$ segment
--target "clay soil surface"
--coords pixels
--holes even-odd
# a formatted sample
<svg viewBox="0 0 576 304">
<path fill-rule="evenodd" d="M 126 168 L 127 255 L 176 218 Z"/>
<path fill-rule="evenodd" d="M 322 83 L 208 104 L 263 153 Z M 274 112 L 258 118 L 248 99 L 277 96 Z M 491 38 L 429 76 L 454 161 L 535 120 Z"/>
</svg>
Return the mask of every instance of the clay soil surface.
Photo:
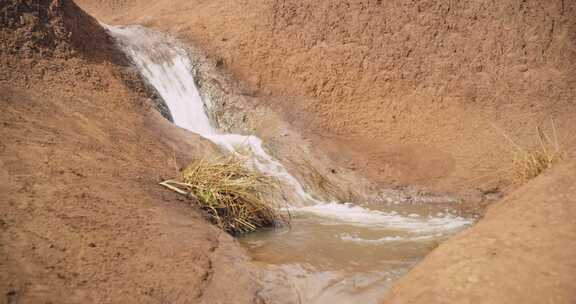
<svg viewBox="0 0 576 304">
<path fill-rule="evenodd" d="M 149 99 L 150 95 L 124 57 L 113 49 L 111 41 L 95 21 L 83 13 L 70 1 L 13 1 L 1 2 L 0 106 L 0 303 L 253 303 L 257 287 L 245 265 L 245 255 L 232 238 L 205 221 L 198 210 L 175 194 L 160 187 L 157 182 L 172 177 L 191 159 L 217 153 L 211 144 L 186 131 L 176 128 L 158 114 Z"/>
<path fill-rule="evenodd" d="M 502 173 L 511 161 L 510 144 L 502 134 L 506 134 L 522 145 L 533 145 L 537 127 L 554 120 L 567 155 L 566 161 L 519 187 L 489 209 L 485 218 L 476 226 L 441 245 L 392 289 L 386 303 L 576 303 L 576 213 L 574 156 L 576 121 L 576 5 L 569 1 L 378 1 L 292 1 L 78 0 L 80 6 L 100 20 L 114 25 L 139 23 L 172 33 L 218 59 L 224 69 L 245 83 L 245 94 L 265 100 L 338 164 L 353 169 L 384 185 L 416 185 L 449 192 L 477 188 L 482 192 L 509 185 Z M 7 303 L 258 303 L 257 287 L 243 253 L 234 240 L 207 223 L 190 204 L 156 184 L 172 176 L 191 159 L 216 152 L 210 144 L 168 123 L 153 109 L 149 92 L 94 19 L 81 12 L 70 0 L 11 0 L 0 2 L 0 300 Z"/>
<path fill-rule="evenodd" d="M 298 1 L 294 0 L 216 1 L 95 1 L 79 0 L 79 4 L 102 21 L 114 24 L 141 24 L 172 33 L 181 39 L 204 49 L 247 86 L 246 94 L 264 98 L 341 166 L 352 168 L 383 185 L 419 185 L 436 190 L 460 192 L 475 189 L 480 192 L 508 191 L 506 198 L 492 206 L 478 225 L 440 246 L 392 289 L 386 303 L 575 303 L 576 228 L 574 148 L 576 144 L 576 64 L 576 5 L 569 1 L 364 1 Z M 523 147 L 535 146 L 538 126 L 549 127 L 551 119 L 555 121 L 560 140 L 568 155 L 564 163 L 520 187 L 510 184 L 506 172 L 511 164 L 513 145 L 506 137 Z"/>
<path fill-rule="evenodd" d="M 521 187 L 504 199 L 491 207 L 485 217 L 473 227 L 442 244 L 413 269 L 410 274 L 398 281 L 384 303 L 457 303 L 461 304 L 494 303 L 576 303 L 576 163 L 572 162 L 559 166 Z"/>
<path fill-rule="evenodd" d="M 339 3 L 332 1 L 267 0 L 241 1 L 145 1 L 141 0 L 103 1 L 77 0 L 81 6 L 102 21 L 114 24 L 141 24 L 173 33 L 180 38 L 203 48 L 214 58 L 220 58 L 224 68 L 246 83 L 248 94 L 265 96 L 268 103 L 276 107 L 340 165 L 357 170 L 384 185 L 416 185 L 444 191 L 457 191 L 470 188 L 490 189 L 507 185 L 503 170 L 510 164 L 512 146 L 503 133 L 526 147 L 534 144 L 537 127 L 547 125 L 551 119 L 555 120 L 564 143 L 573 147 L 576 110 L 576 5 L 569 1 L 461 1 L 350 1 Z"/>
</svg>

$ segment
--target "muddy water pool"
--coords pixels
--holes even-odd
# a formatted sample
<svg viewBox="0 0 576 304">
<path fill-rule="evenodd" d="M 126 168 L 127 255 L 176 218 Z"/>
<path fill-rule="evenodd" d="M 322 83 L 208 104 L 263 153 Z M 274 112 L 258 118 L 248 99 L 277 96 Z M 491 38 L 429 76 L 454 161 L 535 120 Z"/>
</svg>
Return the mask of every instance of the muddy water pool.
<svg viewBox="0 0 576 304">
<path fill-rule="evenodd" d="M 357 206 L 350 205 L 332 212 L 325 211 L 313 212 L 306 210 L 297 210 L 293 212 L 290 226 L 258 232 L 243 236 L 240 240 L 258 265 L 267 272 L 265 296 L 279 303 L 379 303 L 392 283 L 404 274 L 441 242 L 453 234 L 469 225 L 470 221 L 456 213 L 449 204 L 420 205 L 391 204 L 383 206 L 370 205 L 362 208 L 361 215 L 346 216 L 341 214 L 358 212 Z"/>
</svg>

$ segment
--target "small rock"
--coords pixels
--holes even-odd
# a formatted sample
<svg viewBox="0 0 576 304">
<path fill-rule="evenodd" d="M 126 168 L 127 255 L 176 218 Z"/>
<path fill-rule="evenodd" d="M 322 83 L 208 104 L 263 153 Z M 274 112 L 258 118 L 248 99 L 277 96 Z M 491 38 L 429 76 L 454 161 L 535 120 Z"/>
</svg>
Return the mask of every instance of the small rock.
<svg viewBox="0 0 576 304">
<path fill-rule="evenodd" d="M 17 291 L 15 290 L 9 290 L 6 294 L 6 299 L 8 304 L 17 303 Z"/>
</svg>

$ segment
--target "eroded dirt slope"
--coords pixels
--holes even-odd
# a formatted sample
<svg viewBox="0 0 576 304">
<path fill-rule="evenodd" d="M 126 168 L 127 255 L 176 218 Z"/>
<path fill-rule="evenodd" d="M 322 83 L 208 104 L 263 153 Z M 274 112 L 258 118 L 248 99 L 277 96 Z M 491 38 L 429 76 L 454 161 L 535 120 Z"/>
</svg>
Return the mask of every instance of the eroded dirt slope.
<svg viewBox="0 0 576 304">
<path fill-rule="evenodd" d="M 176 174 L 180 168 L 193 158 L 217 152 L 211 144 L 170 124 L 157 113 L 149 100 L 151 96 L 121 53 L 116 53 L 111 41 L 95 20 L 85 14 L 70 1 L 13 0 L 0 2 L 1 47 L 0 52 L 0 217 L 0 303 L 250 303 L 254 300 L 256 288 L 244 263 L 244 255 L 233 239 L 205 221 L 197 210 L 171 192 L 161 188 L 157 183 Z"/>
<path fill-rule="evenodd" d="M 576 4 L 570 1 L 420 1 L 349 1 L 338 3 L 331 1 L 264 0 L 248 1 L 145 1 L 139 0 L 101 1 L 79 0 L 80 4 L 102 21 L 124 24 L 139 23 L 172 32 L 207 50 L 212 56 L 222 58 L 223 67 L 248 83 L 248 94 L 275 95 L 267 100 L 274 104 L 340 164 L 361 171 L 382 184 L 416 184 L 449 191 L 473 187 L 488 189 L 501 184 L 502 170 L 509 164 L 512 145 L 501 133 L 507 134 L 522 145 L 533 145 L 537 127 L 555 119 L 565 145 L 574 147 L 574 126 L 576 87 Z"/>
<path fill-rule="evenodd" d="M 576 205 L 576 163 L 570 162 L 557 167 L 516 190 L 505 199 L 491 207 L 483 220 L 475 226 L 442 244 L 405 277 L 397 283 L 384 303 L 475 303 L 574 303 L 576 299 Z"/>
<path fill-rule="evenodd" d="M 521 145 L 534 144 L 536 128 L 554 119 L 568 157 L 563 163 L 514 191 L 506 198 L 492 207 L 478 225 L 441 245 L 393 288 L 385 303 L 573 303 L 576 299 L 574 254 L 576 250 L 574 195 L 574 163 L 576 116 L 576 4 L 569 1 L 379 1 L 298 1 L 294 0 L 208 1 L 79 0 L 80 4 L 103 21 L 116 24 L 139 23 L 176 34 L 221 59 L 223 67 L 248 84 L 246 94 L 265 96 L 320 147 L 329 152 L 339 164 L 354 168 L 383 183 L 416 184 L 451 191 L 473 187 L 489 190 L 500 183 L 511 159 L 509 136 Z"/>
</svg>

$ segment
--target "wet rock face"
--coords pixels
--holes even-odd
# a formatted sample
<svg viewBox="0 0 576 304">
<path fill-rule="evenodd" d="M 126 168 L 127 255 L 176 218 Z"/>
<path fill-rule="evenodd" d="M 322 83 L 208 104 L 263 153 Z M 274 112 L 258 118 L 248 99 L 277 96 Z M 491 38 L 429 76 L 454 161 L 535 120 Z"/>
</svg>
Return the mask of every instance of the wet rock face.
<svg viewBox="0 0 576 304">
<path fill-rule="evenodd" d="M 64 10 L 64 1 L 60 0 L 9 0 L 0 2 L 0 22 L 2 39 L 2 43 L 0 47 L 0 51 L 10 54 L 17 54 L 28 57 L 34 54 L 39 54 L 43 56 L 52 56 L 65 57 L 70 56 L 72 52 L 71 45 L 71 33 L 67 28 L 63 20 Z"/>
</svg>

